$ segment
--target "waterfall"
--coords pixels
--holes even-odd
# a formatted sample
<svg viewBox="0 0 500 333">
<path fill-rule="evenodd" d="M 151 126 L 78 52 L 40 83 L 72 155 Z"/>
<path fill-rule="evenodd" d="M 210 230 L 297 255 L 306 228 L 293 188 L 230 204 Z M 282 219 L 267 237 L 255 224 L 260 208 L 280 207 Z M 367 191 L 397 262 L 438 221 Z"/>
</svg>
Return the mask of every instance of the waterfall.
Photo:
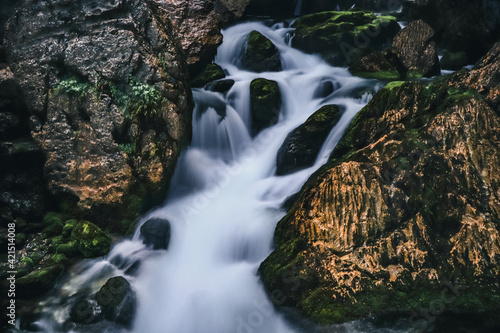
<svg viewBox="0 0 500 333">
<path fill-rule="evenodd" d="M 137 295 L 138 309 L 133 325 L 129 330 L 108 327 L 99 331 L 113 332 L 120 331 L 142 333 L 274 333 L 299 332 L 274 309 L 258 276 L 258 266 L 272 252 L 274 228 L 285 212 L 280 208 L 284 200 L 298 191 L 311 174 L 327 161 L 328 157 L 356 113 L 368 102 L 372 95 L 381 85 L 375 81 L 353 77 L 346 68 L 331 67 L 318 56 L 305 54 L 289 46 L 289 36 L 293 29 L 282 23 L 270 27 L 260 23 L 252 22 L 239 24 L 223 31 L 224 41 L 218 50 L 216 61 L 235 83 L 228 93 L 223 94 L 202 89 L 194 89 L 193 141 L 190 147 L 182 153 L 175 172 L 169 196 L 165 204 L 142 218 L 132 239 L 123 241 L 115 245 L 107 257 L 83 262 L 59 288 L 56 295 L 43 302 L 47 314 L 35 324 L 45 332 L 65 331 L 86 332 L 76 326 L 65 329 L 60 325 L 68 316 L 68 310 L 61 299 L 84 289 L 95 292 L 111 276 L 123 275 L 131 284 Z M 341 119 L 328 136 L 313 166 L 285 176 L 276 176 L 276 154 L 288 133 L 301 124 L 320 107 L 328 104 L 337 104 L 343 112 Z M 254 78 L 266 78 L 277 82 L 283 98 L 278 124 L 264 130 L 254 137 L 250 135 L 251 125 L 249 87 Z M 242 69 L 240 61 L 245 39 L 252 29 L 261 32 L 276 45 L 280 53 L 283 70 L 279 72 L 254 73 Z M 140 226 L 151 217 L 165 218 L 171 222 L 171 240 L 168 250 L 154 251 L 145 247 L 139 237 Z M 333 92 L 318 94 L 321 84 L 326 81 L 332 82 Z"/>
</svg>

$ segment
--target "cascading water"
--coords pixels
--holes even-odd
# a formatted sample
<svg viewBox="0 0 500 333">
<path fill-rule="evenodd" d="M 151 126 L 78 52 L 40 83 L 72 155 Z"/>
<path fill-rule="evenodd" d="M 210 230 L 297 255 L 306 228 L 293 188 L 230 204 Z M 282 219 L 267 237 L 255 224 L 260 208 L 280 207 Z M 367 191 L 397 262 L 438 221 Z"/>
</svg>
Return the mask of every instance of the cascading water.
<svg viewBox="0 0 500 333">
<path fill-rule="evenodd" d="M 275 225 L 284 214 L 280 207 L 286 198 L 297 192 L 310 175 L 325 162 L 355 114 L 367 103 L 380 84 L 374 81 L 352 77 L 346 69 L 332 67 L 316 56 L 305 54 L 288 46 L 291 29 L 282 23 L 269 27 L 261 23 L 242 23 L 224 31 L 224 42 L 219 48 L 216 62 L 228 72 L 227 78 L 236 82 L 226 94 L 199 89 L 194 90 L 195 108 L 193 118 L 193 144 L 182 154 L 177 166 L 168 199 L 164 206 L 153 211 L 142 219 L 133 238 L 116 244 L 106 259 L 83 262 L 59 289 L 57 295 L 44 301 L 46 315 L 35 324 L 46 332 L 64 331 L 87 332 L 77 326 L 64 327 L 59 324 L 68 318 L 68 309 L 64 305 L 64 299 L 84 289 L 94 292 L 111 276 L 121 275 L 128 279 L 137 295 L 138 308 L 135 320 L 129 331 L 140 333 L 249 333 L 254 332 L 271 333 L 297 332 L 273 308 L 256 272 L 260 264 L 272 251 L 272 242 Z M 325 104 L 338 104 L 343 111 L 343 115 L 326 140 L 313 166 L 286 176 L 275 176 L 277 151 L 289 132 L 301 124 L 315 111 Z M 278 82 L 283 101 L 278 123 L 264 130 L 255 137 L 250 136 L 251 125 L 249 87 L 253 78 L 265 78 Z M 257 30 L 270 39 L 279 49 L 283 70 L 279 72 L 254 73 L 241 69 L 240 61 L 246 38 L 252 30 Z M 139 226 L 152 216 L 170 220 L 172 232 L 168 251 L 155 251 L 145 247 L 140 239 Z M 102 327 L 93 331 L 117 332 L 118 328 Z M 326 92 L 321 91 L 326 82 L 333 88 Z"/>
</svg>

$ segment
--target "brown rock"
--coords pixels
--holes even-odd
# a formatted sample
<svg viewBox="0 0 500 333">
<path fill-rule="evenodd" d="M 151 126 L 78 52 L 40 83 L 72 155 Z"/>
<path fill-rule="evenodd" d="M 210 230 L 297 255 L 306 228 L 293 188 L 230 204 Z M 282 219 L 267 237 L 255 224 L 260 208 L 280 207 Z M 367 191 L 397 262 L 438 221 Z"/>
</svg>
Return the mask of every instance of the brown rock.
<svg viewBox="0 0 500 333">
<path fill-rule="evenodd" d="M 263 280 L 270 293 L 279 291 L 285 294 L 285 301 L 277 304 L 296 307 L 313 320 L 323 324 L 352 320 L 371 313 L 416 311 L 429 307 L 429 302 L 440 301 L 438 295 L 446 281 L 467 285 L 471 289 L 461 290 L 453 303 L 446 304 L 448 311 L 480 311 L 500 308 L 494 295 L 498 292 L 500 265 L 500 205 L 500 117 L 492 108 L 488 89 L 479 89 L 483 95 L 470 91 L 493 84 L 486 76 L 497 65 L 495 50 L 491 51 L 478 68 L 435 80 L 428 88 L 414 82 L 395 84 L 379 91 L 353 122 L 332 155 L 331 161 L 306 184 L 299 199 L 276 227 L 277 249 L 265 260 L 260 269 Z"/>
<path fill-rule="evenodd" d="M 409 77 L 422 76 L 428 77 L 440 74 L 439 61 L 435 44 L 432 40 L 434 35 L 433 29 L 421 20 L 417 20 L 412 22 L 397 34 L 393 41 L 392 47 L 393 51 L 399 59 L 404 69 Z"/>
</svg>

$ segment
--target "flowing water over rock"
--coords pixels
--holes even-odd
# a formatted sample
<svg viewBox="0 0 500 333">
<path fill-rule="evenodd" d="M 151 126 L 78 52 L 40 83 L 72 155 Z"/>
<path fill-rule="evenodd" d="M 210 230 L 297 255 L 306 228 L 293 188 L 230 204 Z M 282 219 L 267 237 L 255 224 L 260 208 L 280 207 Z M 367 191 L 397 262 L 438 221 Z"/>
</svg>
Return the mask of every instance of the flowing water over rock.
<svg viewBox="0 0 500 333">
<path fill-rule="evenodd" d="M 284 24 L 277 24 L 270 27 L 260 23 L 244 23 L 224 30 L 224 42 L 219 48 L 216 62 L 227 71 L 227 78 L 236 82 L 226 94 L 199 89 L 193 90 L 196 105 L 193 117 L 193 138 L 191 147 L 183 153 L 177 166 L 168 199 L 163 206 L 151 212 L 141 220 L 132 239 L 117 243 L 105 259 L 83 261 L 43 304 L 45 309 L 40 319 L 32 325 L 45 332 L 67 331 L 78 332 L 146 332 L 205 333 L 298 332 L 303 330 L 291 326 L 272 306 L 258 276 L 259 265 L 272 251 L 274 227 L 285 212 L 280 207 L 288 197 L 298 192 L 308 177 L 324 163 L 354 116 L 369 100 L 374 92 L 381 87 L 380 83 L 351 76 L 346 68 L 333 68 L 316 56 L 305 54 L 289 46 L 291 28 Z M 69 320 L 69 301 L 76 292 L 95 293 L 111 276 L 123 276 L 129 281 L 137 296 L 137 312 L 131 327 L 127 329 L 105 321 L 88 325 L 74 325 Z M 321 107 L 328 104 L 337 104 L 343 114 L 323 145 L 313 166 L 285 176 L 276 176 L 276 154 L 287 135 Z M 282 103 L 277 124 L 267 128 L 252 138 L 249 87 L 254 78 L 265 78 L 277 82 L 282 96 Z M 240 69 L 240 61 L 248 33 L 257 30 L 271 40 L 280 51 L 282 72 L 255 73 Z M 143 245 L 140 234 L 140 226 L 152 217 L 169 220 L 171 235 L 167 250 L 154 250 Z M 334 331 L 355 332 L 368 331 L 356 328 L 356 324 L 338 326 Z"/>
</svg>

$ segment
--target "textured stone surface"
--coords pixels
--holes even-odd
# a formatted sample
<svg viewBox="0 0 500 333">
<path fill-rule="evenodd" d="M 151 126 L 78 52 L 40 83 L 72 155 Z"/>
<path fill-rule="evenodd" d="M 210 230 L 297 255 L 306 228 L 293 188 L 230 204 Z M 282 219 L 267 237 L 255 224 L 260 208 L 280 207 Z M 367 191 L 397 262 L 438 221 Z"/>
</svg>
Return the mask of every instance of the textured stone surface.
<svg viewBox="0 0 500 333">
<path fill-rule="evenodd" d="M 275 304 L 297 307 L 303 314 L 322 324 L 352 320 L 370 314 L 393 312 L 407 315 L 413 311 L 418 320 L 425 309 L 442 300 L 439 295 L 454 292 L 453 300 L 446 304 L 448 312 L 469 313 L 500 310 L 498 298 L 500 265 L 500 168 L 500 146 L 498 106 L 498 81 L 491 78 L 499 69 L 499 46 L 495 46 L 471 71 L 465 70 L 437 79 L 428 88 L 417 82 L 394 82 L 378 92 L 371 101 L 355 118 L 327 164 L 308 181 L 296 203 L 278 224 L 275 236 L 277 248 L 260 267 L 262 278 L 271 295 L 285 295 L 275 299 Z"/>
<path fill-rule="evenodd" d="M 133 217 L 133 212 L 120 208 L 131 194 L 137 193 L 136 183 L 140 182 L 154 192 L 166 187 L 181 148 L 189 141 L 191 100 L 181 48 L 165 11 L 155 2 L 145 2 L 137 0 L 85 1 L 76 2 L 58 1 L 49 4 L 45 2 L 26 1 L 9 23 L 5 43 L 10 66 L 23 93 L 27 109 L 40 125 L 36 127 L 33 136 L 43 149 L 47 157 L 45 172 L 49 191 L 56 200 L 64 200 L 71 203 L 88 218 L 103 226 L 119 229 L 120 219 Z M 140 99 L 130 99 L 128 107 L 122 97 L 133 95 L 133 87 L 155 92 L 156 105 L 143 105 Z"/>
<path fill-rule="evenodd" d="M 434 33 L 433 29 L 427 24 L 421 20 L 417 20 L 410 23 L 394 37 L 392 46 L 392 50 L 398 58 L 409 77 L 417 76 L 432 76 L 440 74 L 440 67 L 435 42 L 433 41 Z"/>
</svg>

